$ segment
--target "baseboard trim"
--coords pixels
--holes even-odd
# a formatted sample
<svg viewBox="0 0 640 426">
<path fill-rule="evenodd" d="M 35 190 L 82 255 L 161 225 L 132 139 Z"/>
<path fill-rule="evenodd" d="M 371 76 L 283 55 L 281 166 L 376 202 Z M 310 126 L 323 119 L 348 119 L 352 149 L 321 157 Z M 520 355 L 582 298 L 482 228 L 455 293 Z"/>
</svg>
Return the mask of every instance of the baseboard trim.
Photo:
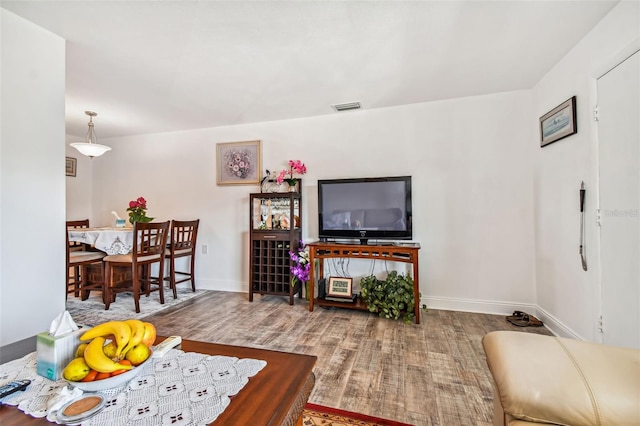
<svg viewBox="0 0 640 426">
<path fill-rule="evenodd" d="M 232 292 L 237 293 L 241 292 L 248 293 L 247 286 L 249 284 L 245 283 L 229 281 L 225 281 L 206 279 L 199 279 L 198 277 L 196 285 L 198 289 Z"/>
<path fill-rule="evenodd" d="M 28 338 L 0 347 L 0 365 L 5 363 L 22 357 L 36 350 L 36 338 L 37 337 L 33 336 Z"/>
<path fill-rule="evenodd" d="M 436 309 L 458 311 L 481 313 L 501 315 L 510 315 L 515 310 L 519 310 L 527 312 L 533 312 L 537 308 L 532 304 L 528 304 L 509 302 L 489 301 L 485 300 L 467 299 L 440 297 L 423 297 L 420 304 L 426 304 L 428 309 Z"/>
<path fill-rule="evenodd" d="M 550 332 L 559 337 L 564 337 L 579 340 L 586 340 L 576 333 L 552 315 L 538 305 L 521 303 L 467 299 L 440 297 L 422 297 L 421 304 L 426 304 L 428 309 L 435 309 L 489 314 L 502 315 L 511 315 L 514 310 L 518 310 L 531 313 L 544 322 L 544 325 Z"/>
<path fill-rule="evenodd" d="M 566 326 L 560 321 L 541 307 L 536 306 L 536 316 L 541 320 L 542 320 L 546 327 L 548 329 L 555 335 L 559 337 L 563 337 L 575 339 L 584 341 L 585 339 Z"/>
</svg>

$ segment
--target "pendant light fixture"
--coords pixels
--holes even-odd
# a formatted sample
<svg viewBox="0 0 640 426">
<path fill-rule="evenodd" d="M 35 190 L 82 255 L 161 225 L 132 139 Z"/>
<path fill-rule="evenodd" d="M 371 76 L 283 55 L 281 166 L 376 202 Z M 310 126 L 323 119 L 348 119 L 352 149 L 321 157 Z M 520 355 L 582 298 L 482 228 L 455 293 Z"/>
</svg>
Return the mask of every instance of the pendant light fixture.
<svg viewBox="0 0 640 426">
<path fill-rule="evenodd" d="M 90 118 L 88 125 L 88 132 L 86 138 L 86 142 L 82 143 L 71 143 L 70 146 L 74 147 L 82 154 L 91 158 L 103 155 L 103 154 L 108 151 L 112 148 L 104 145 L 97 144 L 97 139 L 94 128 L 93 117 L 97 116 L 97 113 L 90 111 L 85 111 L 85 114 L 89 116 Z"/>
</svg>

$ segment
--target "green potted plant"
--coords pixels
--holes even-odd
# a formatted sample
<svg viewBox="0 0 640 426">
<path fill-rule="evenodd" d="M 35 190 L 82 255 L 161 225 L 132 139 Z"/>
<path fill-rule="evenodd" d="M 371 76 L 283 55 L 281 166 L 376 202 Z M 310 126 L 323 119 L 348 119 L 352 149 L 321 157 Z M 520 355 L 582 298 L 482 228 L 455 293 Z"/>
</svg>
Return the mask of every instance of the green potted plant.
<svg viewBox="0 0 640 426">
<path fill-rule="evenodd" d="M 391 271 L 385 280 L 380 280 L 373 275 L 362 278 L 360 282 L 361 290 L 360 296 L 366 304 L 369 311 L 374 313 L 378 313 L 380 317 L 397 319 L 401 318 L 405 323 L 409 324 L 413 322 L 415 318 L 415 313 L 414 282 L 411 276 L 400 274 L 396 271 Z M 426 309 L 426 305 L 423 305 L 423 309 Z"/>
</svg>

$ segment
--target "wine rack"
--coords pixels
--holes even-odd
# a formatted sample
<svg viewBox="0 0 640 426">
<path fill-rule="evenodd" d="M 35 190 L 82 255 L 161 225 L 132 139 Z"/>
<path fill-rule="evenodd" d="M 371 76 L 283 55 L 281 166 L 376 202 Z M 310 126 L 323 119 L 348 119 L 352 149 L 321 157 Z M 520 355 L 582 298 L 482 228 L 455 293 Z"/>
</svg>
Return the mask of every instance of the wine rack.
<svg viewBox="0 0 640 426">
<path fill-rule="evenodd" d="M 302 211 L 301 194 L 297 192 L 286 193 L 258 193 L 250 194 L 250 266 L 249 301 L 253 301 L 254 294 L 267 295 L 278 295 L 289 296 L 289 304 L 293 305 L 294 297 L 296 293 L 302 298 L 302 290 L 299 284 L 291 286 L 292 276 L 290 270 L 292 263 L 289 252 L 298 250 L 301 237 L 301 217 Z"/>
</svg>

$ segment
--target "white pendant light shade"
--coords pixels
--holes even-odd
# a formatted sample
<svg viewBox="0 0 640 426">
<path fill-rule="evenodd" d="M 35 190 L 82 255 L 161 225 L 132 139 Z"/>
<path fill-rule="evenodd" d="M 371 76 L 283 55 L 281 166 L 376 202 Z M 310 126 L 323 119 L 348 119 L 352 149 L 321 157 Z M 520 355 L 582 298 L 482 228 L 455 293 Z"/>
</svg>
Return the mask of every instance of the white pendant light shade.
<svg viewBox="0 0 640 426">
<path fill-rule="evenodd" d="M 70 145 L 78 150 L 82 154 L 89 157 L 95 157 L 100 156 L 111 149 L 110 147 L 103 145 L 92 143 L 71 143 Z"/>
<path fill-rule="evenodd" d="M 110 147 L 96 143 L 97 139 L 94 128 L 94 125 L 91 119 L 98 114 L 91 111 L 85 111 L 85 114 L 89 116 L 90 120 L 88 124 L 88 131 L 85 143 L 73 143 L 69 144 L 76 149 L 82 154 L 91 158 L 103 155 L 103 154 L 111 149 Z"/>
</svg>

